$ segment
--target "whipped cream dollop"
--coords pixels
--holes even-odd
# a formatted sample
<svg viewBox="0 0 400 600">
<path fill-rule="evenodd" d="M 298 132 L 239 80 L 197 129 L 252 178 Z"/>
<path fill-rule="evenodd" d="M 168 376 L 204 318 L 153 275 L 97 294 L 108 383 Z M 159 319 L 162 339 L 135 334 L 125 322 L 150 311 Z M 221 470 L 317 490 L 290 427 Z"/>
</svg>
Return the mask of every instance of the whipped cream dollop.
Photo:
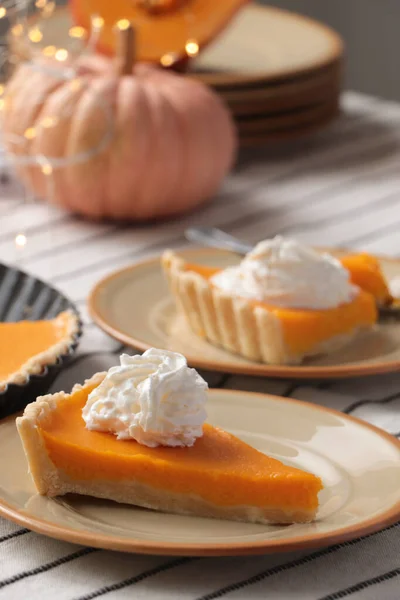
<svg viewBox="0 0 400 600">
<path fill-rule="evenodd" d="M 206 416 L 205 405 L 208 385 L 195 369 L 189 368 L 185 357 L 179 353 L 151 348 L 142 355 L 129 356 L 125 354 L 120 357 L 120 365 L 111 368 L 100 385 L 92 391 L 83 410 L 82 415 L 88 429 L 98 431 L 113 433 L 120 439 L 133 439 L 141 444 L 151 447 L 162 446 L 192 446 L 198 437 L 202 437 L 202 429 Z"/>
<path fill-rule="evenodd" d="M 238 266 L 228 268 L 219 272 L 212 277 L 212 283 L 220 289 L 232 295 L 253 299 L 279 307 L 313 309 L 315 310 L 332 308 L 351 301 L 360 290 L 350 282 L 350 274 L 337 259 L 327 253 L 319 253 L 293 240 L 278 236 L 272 239 L 260 242 L 242 261 Z"/>
</svg>

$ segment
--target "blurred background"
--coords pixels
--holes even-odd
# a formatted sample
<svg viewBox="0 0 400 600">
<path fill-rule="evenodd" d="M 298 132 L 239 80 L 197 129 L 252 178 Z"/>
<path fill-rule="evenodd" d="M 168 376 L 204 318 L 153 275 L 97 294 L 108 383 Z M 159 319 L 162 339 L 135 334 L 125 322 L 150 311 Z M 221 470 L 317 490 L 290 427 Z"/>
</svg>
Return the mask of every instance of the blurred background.
<svg viewBox="0 0 400 600">
<path fill-rule="evenodd" d="M 397 60 L 392 58 L 400 56 L 400 38 L 398 32 L 398 26 L 400 22 L 400 1 L 396 0 L 275 0 L 262 3 L 287 9 L 313 17 L 328 24 L 338 31 L 345 40 L 346 48 L 346 88 L 360 91 L 389 99 L 400 100 L 400 80 Z"/>
<path fill-rule="evenodd" d="M 397 60 L 389 60 L 400 55 L 400 37 L 397 32 L 400 21 L 400 4 L 399 0 L 276 0 L 261 0 L 261 3 L 267 4 L 307 15 L 329 24 L 341 34 L 345 41 L 347 50 L 346 55 L 346 83 L 344 87 L 389 99 L 400 100 L 400 78 L 398 74 Z M 65 4 L 67 0 L 57 0 L 57 4 Z"/>
</svg>

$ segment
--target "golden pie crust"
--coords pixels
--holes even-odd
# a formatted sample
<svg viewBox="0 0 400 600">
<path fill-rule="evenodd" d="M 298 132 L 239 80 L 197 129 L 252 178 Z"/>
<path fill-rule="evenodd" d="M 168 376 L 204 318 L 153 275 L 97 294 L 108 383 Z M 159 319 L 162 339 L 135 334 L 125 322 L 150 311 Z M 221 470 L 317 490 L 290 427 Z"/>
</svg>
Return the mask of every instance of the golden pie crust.
<svg viewBox="0 0 400 600">
<path fill-rule="evenodd" d="M 62 338 L 57 340 L 56 342 L 44 350 L 34 355 L 24 362 L 17 370 L 6 375 L 0 378 L 0 392 L 4 391 L 9 384 L 23 385 L 28 380 L 30 376 L 40 374 L 46 366 L 56 363 L 59 357 L 67 353 L 76 336 L 79 332 L 79 321 L 77 315 L 70 309 L 59 314 L 55 319 L 51 320 L 52 325 L 56 328 L 63 329 Z M 14 324 L 17 326 L 23 326 L 25 322 L 21 322 Z M 13 323 L 4 323 L 5 326 L 13 326 Z"/>
<path fill-rule="evenodd" d="M 300 364 L 304 358 L 332 352 L 341 348 L 354 338 L 362 328 L 369 328 L 376 322 L 377 314 L 375 303 L 370 295 L 369 315 L 364 324 L 360 319 L 360 324 L 349 331 L 334 335 L 314 345 L 305 351 L 294 352 L 285 339 L 281 320 L 275 313 L 259 303 L 255 303 L 245 298 L 230 295 L 214 286 L 202 274 L 188 267 L 186 261 L 171 251 L 165 251 L 162 258 L 162 264 L 179 312 L 184 314 L 191 329 L 198 335 L 208 340 L 213 344 L 249 360 L 271 364 Z"/>
</svg>

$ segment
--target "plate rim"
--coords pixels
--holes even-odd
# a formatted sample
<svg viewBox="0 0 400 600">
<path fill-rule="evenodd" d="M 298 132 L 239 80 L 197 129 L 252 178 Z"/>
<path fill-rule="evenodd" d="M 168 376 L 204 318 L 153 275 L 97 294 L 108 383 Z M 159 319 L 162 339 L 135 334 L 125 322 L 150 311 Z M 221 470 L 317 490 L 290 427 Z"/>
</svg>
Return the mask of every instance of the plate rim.
<svg viewBox="0 0 400 600">
<path fill-rule="evenodd" d="M 361 523 L 347 526 L 331 532 L 288 537 L 285 541 L 276 539 L 242 543 L 221 543 L 217 544 L 207 543 L 192 544 L 169 542 L 140 541 L 111 535 L 80 532 L 70 528 L 50 523 L 42 518 L 30 517 L 22 510 L 15 509 L 11 504 L 0 497 L 0 516 L 12 521 L 35 532 L 57 539 L 77 544 L 109 550 L 156 555 L 175 556 L 234 556 L 284 552 L 327 546 L 348 541 L 376 533 L 396 523 L 400 517 L 400 500 L 381 514 L 366 519 Z M 210 388 L 211 394 L 219 396 L 226 396 L 233 394 L 262 398 L 266 397 L 275 402 L 291 404 L 304 407 L 309 410 L 327 413 L 353 423 L 387 441 L 400 453 L 400 440 L 382 429 L 365 421 L 332 408 L 293 398 L 289 398 L 273 394 L 238 390 Z M 15 416 L 7 417 L 4 421 L 15 420 Z"/>
<path fill-rule="evenodd" d="M 0 261 L 0 284 L 7 277 L 7 273 L 13 273 L 18 277 L 18 281 L 31 282 L 40 286 L 41 290 L 47 290 L 55 294 L 60 301 L 66 305 L 62 310 L 70 310 L 76 318 L 77 330 L 71 337 L 68 347 L 63 353 L 58 356 L 57 360 L 43 365 L 41 372 L 29 374 L 23 382 L 8 382 L 0 392 L 0 419 L 15 413 L 24 408 L 29 401 L 27 397 L 28 393 L 33 391 L 37 393 L 46 393 L 51 385 L 51 383 L 63 369 L 76 352 L 84 330 L 82 319 L 76 304 L 64 293 L 40 277 L 21 268 L 18 264 L 14 265 L 7 262 Z M 20 296 L 21 292 L 19 289 L 13 296 L 13 304 Z M 0 317 L 0 324 L 6 322 Z"/>
<path fill-rule="evenodd" d="M 272 13 L 272 12 L 287 15 L 322 31 L 329 37 L 332 42 L 332 53 L 330 57 L 317 61 L 314 65 L 303 68 L 294 68 L 288 69 L 282 73 L 268 76 L 264 75 L 243 75 L 224 73 L 222 76 L 214 73 L 204 73 L 188 70 L 187 75 L 219 90 L 230 86 L 245 88 L 266 83 L 280 82 L 284 80 L 302 78 L 330 66 L 344 56 L 345 48 L 344 40 L 336 30 L 319 20 L 288 9 L 267 5 L 262 5 L 257 2 L 249 2 L 249 4 L 244 6 L 238 14 L 242 11 L 249 10 Z"/>
<path fill-rule="evenodd" d="M 273 378 L 306 379 L 323 379 L 356 377 L 394 372 L 400 369 L 400 359 L 363 365 L 358 363 L 347 365 L 314 366 L 294 365 L 270 365 L 262 363 L 244 364 L 221 361 L 210 361 L 206 359 L 193 357 L 185 352 L 188 363 L 193 367 L 210 371 L 253 376 L 265 376 Z M 117 270 L 105 276 L 92 287 L 87 299 L 87 304 L 90 316 L 97 325 L 110 336 L 127 346 L 144 352 L 153 346 L 145 341 L 126 334 L 108 323 L 106 319 L 102 316 L 97 304 L 102 288 L 112 280 L 137 269 L 152 265 L 161 269 L 160 262 L 160 255 L 147 258 Z M 210 248 L 197 247 L 177 249 L 177 252 L 183 251 L 188 255 L 201 251 L 207 254 L 212 253 L 232 253 L 227 251 Z M 400 258 L 382 256 L 374 254 L 376 258 L 400 265 Z M 347 251 L 346 248 L 334 247 L 336 248 L 323 248 L 328 251 Z"/>
</svg>

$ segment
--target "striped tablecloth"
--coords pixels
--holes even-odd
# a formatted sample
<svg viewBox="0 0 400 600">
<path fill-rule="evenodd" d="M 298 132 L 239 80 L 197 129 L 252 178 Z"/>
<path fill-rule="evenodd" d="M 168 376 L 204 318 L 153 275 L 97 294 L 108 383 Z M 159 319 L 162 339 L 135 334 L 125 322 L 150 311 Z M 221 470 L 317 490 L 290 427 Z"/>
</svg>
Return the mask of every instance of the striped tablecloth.
<svg viewBox="0 0 400 600">
<path fill-rule="evenodd" d="M 84 301 L 91 286 L 107 273 L 165 248 L 184 246 L 183 230 L 190 224 L 219 226 L 252 242 L 281 233 L 315 245 L 339 245 L 400 256 L 400 105 L 349 93 L 344 99 L 345 114 L 333 127 L 309 139 L 266 151 L 262 149 L 245 153 L 215 202 L 196 213 L 172 222 L 130 227 L 89 223 L 43 204 L 18 204 L 22 189 L 0 172 L 0 261 L 15 263 L 55 285 L 78 303 L 86 326 L 78 357 L 56 382 L 54 389 L 69 389 L 72 384 L 116 363 L 121 346 L 101 332 L 90 320 Z M 347 597 L 357 600 L 394 600 L 400 598 L 400 523 L 366 538 L 320 550 L 283 555 L 233 558 L 181 559 L 122 554 L 80 547 L 43 537 L 0 519 L 0 600 L 28 599 L 87 600 L 96 598 L 160 600 L 208 600 L 226 597 L 233 600 L 290 599 L 334 600 Z M 210 385 L 288 395 L 338 409 L 373 423 L 396 436 L 400 436 L 400 373 L 367 378 L 309 383 L 207 373 Z M 23 251 L 16 250 L 14 239 L 19 232 L 25 234 L 28 242 Z"/>
</svg>

